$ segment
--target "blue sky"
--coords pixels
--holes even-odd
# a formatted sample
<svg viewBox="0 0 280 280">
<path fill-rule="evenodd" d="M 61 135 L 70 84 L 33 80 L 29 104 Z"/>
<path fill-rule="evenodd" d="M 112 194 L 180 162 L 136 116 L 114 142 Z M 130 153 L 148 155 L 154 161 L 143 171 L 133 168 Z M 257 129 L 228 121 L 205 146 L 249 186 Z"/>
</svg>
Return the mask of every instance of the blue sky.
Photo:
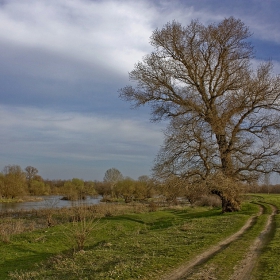
<svg viewBox="0 0 280 280">
<path fill-rule="evenodd" d="M 242 20 L 253 33 L 251 40 L 255 48 L 254 64 L 268 59 L 273 62 L 275 73 L 280 73 L 280 0 L 186 0 L 160 1 L 98 0 L 0 0 L 0 165 L 0 171 L 8 164 L 16 164 L 24 168 L 29 165 L 36 167 L 44 179 L 69 179 L 76 177 L 88 180 L 102 180 L 106 170 L 113 167 L 119 169 L 123 175 L 137 179 L 141 175 L 149 175 L 156 155 L 163 140 L 164 123 L 149 123 L 149 108 L 140 108 L 132 111 L 129 104 L 119 99 L 118 90 L 129 83 L 128 72 L 132 70 L 135 63 L 152 50 L 149 44 L 149 38 L 155 28 L 161 28 L 165 23 L 174 19 L 186 25 L 193 19 L 198 19 L 205 24 L 220 21 L 226 17 L 233 16 Z"/>
</svg>

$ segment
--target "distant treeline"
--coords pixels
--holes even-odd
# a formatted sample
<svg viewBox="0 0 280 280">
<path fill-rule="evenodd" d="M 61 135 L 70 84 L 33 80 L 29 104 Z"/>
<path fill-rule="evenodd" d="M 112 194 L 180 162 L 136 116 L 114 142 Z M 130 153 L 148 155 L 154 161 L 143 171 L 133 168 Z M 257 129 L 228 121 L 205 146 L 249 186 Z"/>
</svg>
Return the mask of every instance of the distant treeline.
<svg viewBox="0 0 280 280">
<path fill-rule="evenodd" d="M 76 178 L 69 180 L 45 180 L 38 174 L 38 170 L 34 167 L 28 165 L 24 170 L 18 165 L 7 165 L 0 174 L 0 198 L 5 199 L 14 199 L 29 195 L 33 196 L 48 195 L 63 195 L 66 200 L 73 200 L 84 199 L 88 196 L 102 196 L 102 201 L 116 201 L 121 200 L 127 203 L 134 201 L 149 201 L 152 197 L 162 201 L 174 204 L 181 198 L 188 200 L 192 204 L 202 200 L 206 204 L 213 204 L 213 198 L 205 188 L 194 188 L 190 185 L 186 185 L 182 180 L 175 176 L 160 182 L 145 175 L 141 176 L 136 180 L 123 176 L 117 169 L 113 168 L 106 171 L 103 181 L 86 181 Z M 256 184 L 247 186 L 247 192 L 254 193 L 280 193 L 280 185 L 260 185 Z M 211 202 L 205 200 L 210 200 Z"/>
<path fill-rule="evenodd" d="M 247 190 L 247 191 L 251 193 L 267 193 L 276 194 L 280 194 L 280 184 L 270 185 L 264 184 L 262 185 L 257 185 L 249 186 Z"/>
<path fill-rule="evenodd" d="M 155 183 L 147 176 L 140 176 L 138 181 L 127 177 L 123 177 L 119 171 L 113 168 L 108 170 L 105 174 L 104 181 L 85 181 L 78 178 L 74 178 L 70 180 L 55 180 L 43 179 L 38 173 L 37 167 L 27 166 L 24 170 L 18 165 L 6 165 L 0 175 L 0 198 L 5 199 L 9 199 L 20 198 L 29 195 L 33 196 L 48 195 L 63 195 L 66 200 L 73 200 L 84 199 L 88 196 L 102 196 L 105 201 L 120 199 L 123 199 L 126 203 L 135 200 L 144 200 L 151 197 L 157 193 Z"/>
<path fill-rule="evenodd" d="M 65 195 L 67 199 L 75 200 L 84 198 L 88 195 L 98 195 L 94 188 L 94 182 L 88 181 L 83 181 L 82 179 L 74 178 L 71 180 L 44 180 L 38 173 L 37 168 L 31 166 L 27 166 L 24 170 L 18 165 L 6 165 L 0 175 L 0 197 L 7 199 L 19 198 L 24 196 L 31 195 L 37 196 L 44 195 L 56 195 L 58 194 Z"/>
<path fill-rule="evenodd" d="M 102 196 L 102 201 L 123 201 L 127 203 L 134 201 L 148 201 L 152 198 L 157 198 L 170 203 L 176 203 L 179 197 L 187 197 L 186 189 L 184 185 L 172 180 L 165 182 L 159 182 L 145 175 L 141 176 L 136 180 L 128 177 L 124 177 L 117 169 L 113 168 L 106 171 L 103 181 L 86 181 L 76 178 L 69 180 L 44 180 L 38 173 L 37 167 L 27 166 L 24 170 L 18 165 L 7 165 L 0 174 L 0 198 L 5 199 L 9 199 L 20 198 L 27 195 L 35 196 L 46 195 L 63 195 L 65 199 L 72 200 L 84 199 L 87 196 Z"/>
</svg>

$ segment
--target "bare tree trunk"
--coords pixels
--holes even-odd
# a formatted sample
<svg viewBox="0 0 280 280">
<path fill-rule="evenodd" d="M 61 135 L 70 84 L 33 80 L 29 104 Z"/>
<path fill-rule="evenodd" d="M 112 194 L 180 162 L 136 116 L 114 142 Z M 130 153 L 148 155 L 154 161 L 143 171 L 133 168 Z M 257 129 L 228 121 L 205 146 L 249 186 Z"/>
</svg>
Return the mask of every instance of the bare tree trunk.
<svg viewBox="0 0 280 280">
<path fill-rule="evenodd" d="M 240 205 L 239 201 L 237 201 L 233 198 L 228 198 L 221 196 L 222 204 L 222 211 L 223 213 L 228 212 L 235 212 L 240 210 Z"/>
<path fill-rule="evenodd" d="M 219 147 L 221 162 L 222 171 L 225 176 L 231 178 L 233 169 L 231 155 L 225 134 L 216 134 L 217 143 Z M 214 191 L 216 195 L 218 195 L 220 198 L 222 202 L 222 212 L 232 212 L 239 211 L 240 209 L 240 201 L 238 201 L 235 197 L 231 196 L 227 196 L 221 191 Z"/>
<path fill-rule="evenodd" d="M 229 212 L 235 212 L 240 210 L 240 202 L 238 201 L 233 197 L 229 197 L 223 194 L 223 192 L 216 190 L 212 190 L 211 193 L 216 195 L 219 196 L 222 202 L 222 213 Z"/>
<path fill-rule="evenodd" d="M 221 161 L 222 171 L 223 172 L 225 176 L 231 176 L 232 174 L 232 169 L 233 171 L 232 165 L 231 154 L 229 148 L 229 146 L 227 142 L 225 134 L 216 134 L 217 143 L 219 147 L 220 157 Z"/>
</svg>

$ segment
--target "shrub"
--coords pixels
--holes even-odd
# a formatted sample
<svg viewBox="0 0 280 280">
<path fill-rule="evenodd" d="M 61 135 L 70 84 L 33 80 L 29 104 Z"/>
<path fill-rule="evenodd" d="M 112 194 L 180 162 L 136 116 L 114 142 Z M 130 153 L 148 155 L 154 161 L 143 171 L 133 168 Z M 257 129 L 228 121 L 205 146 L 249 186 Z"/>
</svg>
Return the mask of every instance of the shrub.
<svg viewBox="0 0 280 280">
<path fill-rule="evenodd" d="M 217 207 L 221 207 L 221 201 L 219 197 L 215 195 L 204 195 L 199 198 L 199 199 L 195 201 L 194 205 L 197 206 L 202 206 Z"/>
</svg>

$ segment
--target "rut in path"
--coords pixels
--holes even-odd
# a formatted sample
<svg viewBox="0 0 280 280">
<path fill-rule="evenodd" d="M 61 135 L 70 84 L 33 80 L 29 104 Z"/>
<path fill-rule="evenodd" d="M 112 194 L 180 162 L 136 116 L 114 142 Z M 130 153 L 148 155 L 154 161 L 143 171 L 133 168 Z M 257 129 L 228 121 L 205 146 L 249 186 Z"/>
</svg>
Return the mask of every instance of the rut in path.
<svg viewBox="0 0 280 280">
<path fill-rule="evenodd" d="M 163 280 L 178 280 L 182 278 L 187 276 L 192 273 L 192 269 L 196 266 L 201 265 L 205 263 L 212 257 L 223 250 L 245 233 L 249 228 L 253 226 L 257 219 L 257 217 L 263 214 L 263 208 L 262 206 L 257 216 L 254 216 L 248 219 L 247 221 L 241 229 L 229 237 L 223 240 L 216 245 L 212 247 L 208 250 L 202 253 L 186 264 L 181 266 L 177 269 L 162 279 Z M 272 214 L 271 214 L 265 227 L 261 234 L 261 236 L 268 233 L 271 229 L 271 224 L 272 218 L 276 212 L 275 206 Z M 231 280 L 237 280 L 249 279 L 247 278 L 243 278 L 242 273 L 242 268 L 237 276 L 238 278 L 231 278 Z M 249 275 L 246 273 L 246 277 Z M 258 243 L 258 248 L 260 245 Z M 253 267 L 253 264 L 250 271 Z M 258 242 L 253 242 L 256 243 Z M 258 249 L 253 249 L 256 250 Z"/>
</svg>

